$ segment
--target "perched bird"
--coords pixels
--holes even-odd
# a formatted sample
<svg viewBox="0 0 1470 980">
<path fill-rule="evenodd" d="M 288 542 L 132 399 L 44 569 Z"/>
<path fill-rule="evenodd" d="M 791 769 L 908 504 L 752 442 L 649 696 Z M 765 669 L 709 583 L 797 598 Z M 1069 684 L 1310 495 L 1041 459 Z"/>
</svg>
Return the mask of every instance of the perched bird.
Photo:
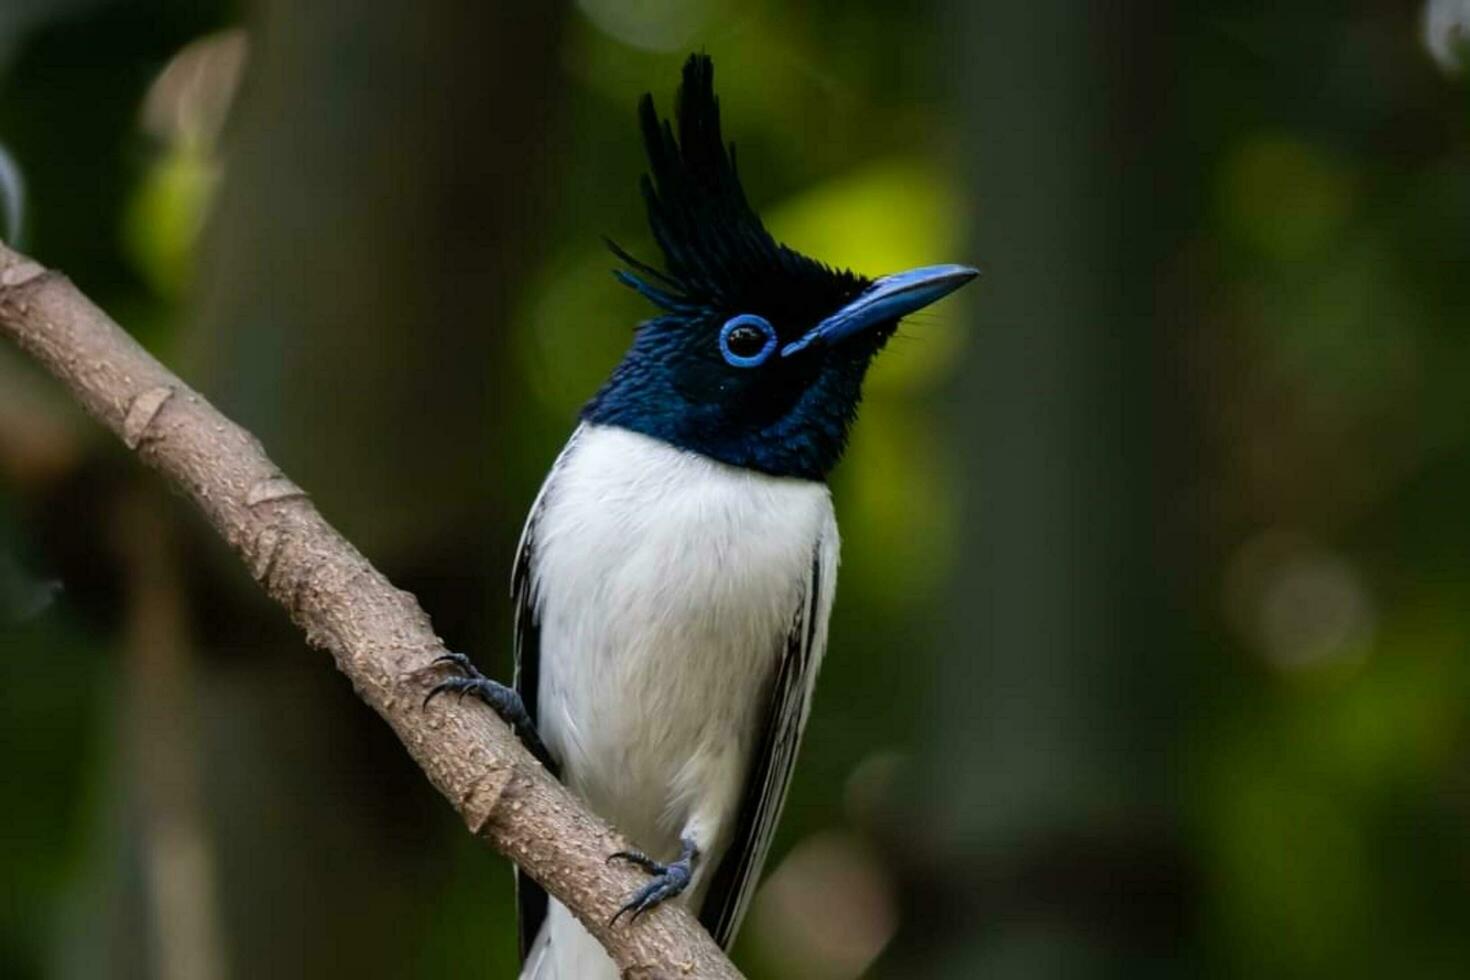
<svg viewBox="0 0 1470 980">
<path fill-rule="evenodd" d="M 483 677 L 459 654 L 451 658 L 459 672 L 434 690 L 477 694 L 504 716 L 571 789 L 643 849 L 613 856 L 642 867 L 651 877 L 618 914 L 628 923 L 663 900 L 688 901 L 718 944 L 729 947 L 747 907 L 782 808 L 826 643 L 838 561 L 838 534 L 826 479 L 844 451 L 868 366 L 906 315 L 944 296 L 978 274 L 959 265 L 932 266 L 872 280 L 824 265 L 774 241 L 748 203 L 736 173 L 734 146 L 723 142 L 711 60 L 698 54 L 686 62 L 673 125 L 660 120 L 648 95 L 638 109 L 650 170 L 641 182 L 651 230 L 664 259 L 662 271 L 611 245 L 626 267 L 615 274 L 659 309 L 637 332 L 625 357 L 587 406 L 531 508 L 514 567 L 517 668 L 514 690 Z M 612 961 L 568 911 L 527 880 L 519 881 L 524 980 L 594 980 L 618 977 Z"/>
</svg>

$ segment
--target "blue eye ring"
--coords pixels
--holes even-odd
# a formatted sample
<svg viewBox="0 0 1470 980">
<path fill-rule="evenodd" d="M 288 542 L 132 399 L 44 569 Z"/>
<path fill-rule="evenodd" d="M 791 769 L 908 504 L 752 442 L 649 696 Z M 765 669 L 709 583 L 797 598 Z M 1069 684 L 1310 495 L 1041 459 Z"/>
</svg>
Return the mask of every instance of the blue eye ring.
<svg viewBox="0 0 1470 980">
<path fill-rule="evenodd" d="M 721 328 L 719 340 L 720 351 L 726 362 L 733 366 L 745 368 L 758 366 L 767 360 L 777 347 L 777 336 L 774 327 L 764 318 L 754 314 L 741 314 L 728 319 Z M 751 327 L 764 334 L 765 342 L 758 352 L 743 356 L 731 350 L 729 343 L 731 336 L 735 330 L 742 327 Z"/>
</svg>

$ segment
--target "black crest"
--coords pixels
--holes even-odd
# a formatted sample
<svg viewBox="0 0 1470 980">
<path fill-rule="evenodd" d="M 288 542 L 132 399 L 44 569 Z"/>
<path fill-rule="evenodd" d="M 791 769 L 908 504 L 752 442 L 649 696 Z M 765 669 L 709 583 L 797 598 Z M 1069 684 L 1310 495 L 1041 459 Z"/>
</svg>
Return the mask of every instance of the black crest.
<svg viewBox="0 0 1470 980">
<path fill-rule="evenodd" d="M 650 169 L 640 180 L 652 234 L 664 256 L 666 273 L 636 259 L 613 243 L 612 250 L 639 274 L 619 271 L 619 278 L 671 313 L 711 309 L 731 311 L 758 310 L 778 315 L 791 310 L 793 299 L 803 308 L 828 309 L 861 291 L 867 282 L 849 272 L 838 272 L 775 241 L 748 203 L 737 172 L 734 143 L 726 144 L 721 133 L 718 99 L 713 88 L 713 63 L 707 55 L 695 54 L 686 61 L 676 103 L 677 137 L 674 124 L 658 117 L 651 94 L 640 100 L 639 118 Z"/>
</svg>

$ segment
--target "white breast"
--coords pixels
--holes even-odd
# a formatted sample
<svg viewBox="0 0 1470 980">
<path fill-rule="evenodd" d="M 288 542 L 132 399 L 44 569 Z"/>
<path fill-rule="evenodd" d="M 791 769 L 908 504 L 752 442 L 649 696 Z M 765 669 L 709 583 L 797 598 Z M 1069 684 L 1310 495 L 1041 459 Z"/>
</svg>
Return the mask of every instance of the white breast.
<svg viewBox="0 0 1470 980">
<path fill-rule="evenodd" d="M 826 485 L 738 469 L 623 429 L 585 425 L 549 480 L 537 519 L 533 579 L 541 616 L 539 724 L 547 744 L 562 761 L 565 781 L 650 853 L 672 856 L 682 833 L 699 830 L 716 852 L 736 810 L 766 691 L 803 592 L 819 539 L 836 531 Z M 706 853 L 703 869 L 717 864 L 719 853 Z"/>
</svg>

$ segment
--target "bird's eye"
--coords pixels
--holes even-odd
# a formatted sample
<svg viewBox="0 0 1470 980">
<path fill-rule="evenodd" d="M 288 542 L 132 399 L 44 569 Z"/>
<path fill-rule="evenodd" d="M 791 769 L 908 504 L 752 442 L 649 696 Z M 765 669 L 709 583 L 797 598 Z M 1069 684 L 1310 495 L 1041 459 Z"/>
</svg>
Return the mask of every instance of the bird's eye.
<svg viewBox="0 0 1470 980">
<path fill-rule="evenodd" d="M 755 314 L 741 314 L 726 321 L 720 332 L 720 350 L 727 363 L 739 367 L 754 367 L 764 362 L 774 351 L 777 345 L 776 331 L 767 320 Z"/>
</svg>

